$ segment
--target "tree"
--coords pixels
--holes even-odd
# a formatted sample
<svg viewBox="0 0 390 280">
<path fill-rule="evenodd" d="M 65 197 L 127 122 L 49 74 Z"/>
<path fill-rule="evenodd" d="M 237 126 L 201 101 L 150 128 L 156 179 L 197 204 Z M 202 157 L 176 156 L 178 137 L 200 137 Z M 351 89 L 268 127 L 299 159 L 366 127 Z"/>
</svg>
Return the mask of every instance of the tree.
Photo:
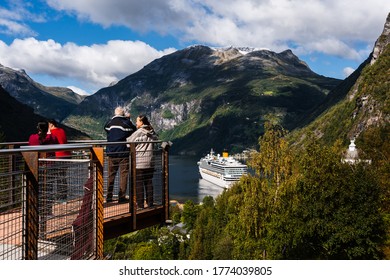
<svg viewBox="0 0 390 280">
<path fill-rule="evenodd" d="M 280 204 L 280 193 L 283 189 L 286 181 L 292 176 L 292 164 L 293 160 L 288 143 L 284 137 L 288 133 L 279 125 L 274 125 L 269 122 L 265 122 L 265 134 L 259 138 L 259 152 L 252 153 L 248 164 L 255 171 L 256 177 L 249 176 L 244 178 L 240 181 L 243 195 L 238 215 L 239 223 L 246 234 L 244 238 L 244 247 L 253 247 L 251 258 L 267 258 L 267 237 L 270 233 L 269 226 L 273 216 L 278 209 Z"/>
<path fill-rule="evenodd" d="M 214 200 L 211 196 L 206 196 L 203 200 L 203 204 L 199 208 L 198 214 L 194 225 L 190 240 L 191 252 L 188 259 L 213 259 L 213 249 L 215 240 L 220 234 L 218 226 L 218 222 L 215 217 L 215 213 Z"/>
<path fill-rule="evenodd" d="M 240 181 L 224 192 L 217 198 L 215 207 L 202 207 L 196 221 L 191 239 L 192 245 L 191 257 L 206 259 L 214 258 L 223 259 L 229 258 L 234 259 L 262 259 L 267 257 L 267 250 L 266 239 L 268 232 L 268 224 L 279 202 L 279 191 L 283 186 L 283 182 L 291 175 L 291 158 L 287 143 L 284 138 L 285 132 L 281 126 L 265 123 L 265 134 L 259 138 L 260 151 L 252 154 L 249 163 L 256 175 L 243 176 Z"/>
<path fill-rule="evenodd" d="M 180 242 L 178 238 L 179 233 L 175 233 L 171 232 L 168 228 L 164 227 L 162 227 L 159 231 L 158 243 L 161 253 L 161 255 L 162 259 L 167 260 L 171 260 L 178 259 L 180 248 Z"/>
<path fill-rule="evenodd" d="M 275 203 L 277 202 L 279 189 L 283 181 L 284 181 L 292 174 L 292 158 L 288 144 L 285 138 L 287 132 L 279 125 L 274 125 L 269 122 L 265 122 L 265 132 L 263 136 L 259 138 L 259 145 L 260 147 L 259 152 L 252 153 L 248 163 L 250 167 L 252 167 L 258 177 L 262 180 L 266 180 L 269 186 L 270 195 L 273 197 Z"/>
<path fill-rule="evenodd" d="M 181 211 L 178 205 L 174 205 L 176 206 L 170 206 L 170 211 L 169 211 L 171 219 L 172 219 L 173 224 L 175 224 L 180 223 L 181 219 Z"/>
<path fill-rule="evenodd" d="M 159 260 L 163 259 L 161 255 L 159 247 L 156 243 L 152 242 L 141 242 L 143 243 L 138 243 L 133 254 L 133 259 L 138 260 Z"/>
<path fill-rule="evenodd" d="M 283 249 L 279 244 L 273 250 L 274 258 L 302 259 L 381 259 L 380 247 L 384 234 L 383 220 L 380 211 L 380 188 L 370 166 L 363 163 L 352 165 L 341 162 L 340 147 L 337 143 L 332 147 L 323 147 L 314 142 L 309 146 L 299 162 L 299 175 L 292 188 L 282 195 L 297 201 L 294 205 L 286 204 L 281 206 L 281 209 L 290 209 L 286 212 L 279 211 L 274 220 L 282 221 L 282 223 L 273 223 L 273 240 L 285 241 Z M 275 233 L 279 232 L 287 232 L 291 228 L 295 229 L 292 233 L 282 236 Z"/>
<path fill-rule="evenodd" d="M 188 230 L 191 230 L 194 226 L 198 211 L 198 206 L 191 200 L 187 200 L 189 201 L 186 201 L 183 207 L 183 211 L 181 219 L 185 226 Z"/>
</svg>

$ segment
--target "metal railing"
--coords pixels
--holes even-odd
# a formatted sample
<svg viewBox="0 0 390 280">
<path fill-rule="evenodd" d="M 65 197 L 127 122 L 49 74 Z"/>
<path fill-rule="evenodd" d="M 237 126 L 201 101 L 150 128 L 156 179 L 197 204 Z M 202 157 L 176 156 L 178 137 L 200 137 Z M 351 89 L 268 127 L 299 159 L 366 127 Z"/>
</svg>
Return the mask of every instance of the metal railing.
<svg viewBox="0 0 390 280">
<path fill-rule="evenodd" d="M 0 143 L 0 183 L 0 260 L 39 259 L 103 259 L 103 240 L 125 232 L 136 230 L 153 224 L 164 223 L 168 218 L 169 203 L 168 190 L 168 157 L 169 143 L 158 141 L 153 142 L 153 149 L 148 151 L 136 151 L 136 143 L 95 141 L 62 145 L 24 146 L 24 142 L 14 143 Z M 130 148 L 124 153 L 112 153 L 107 157 L 106 148 L 110 145 L 126 145 Z M 68 150 L 72 155 L 66 158 L 56 158 L 54 152 Z"/>
</svg>

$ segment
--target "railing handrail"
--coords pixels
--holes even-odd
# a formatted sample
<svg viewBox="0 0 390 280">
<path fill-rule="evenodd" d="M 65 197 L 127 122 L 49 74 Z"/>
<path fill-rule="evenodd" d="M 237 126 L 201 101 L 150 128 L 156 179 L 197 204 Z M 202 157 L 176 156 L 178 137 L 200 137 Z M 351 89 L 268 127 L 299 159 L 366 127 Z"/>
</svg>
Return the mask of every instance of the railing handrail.
<svg viewBox="0 0 390 280">
<path fill-rule="evenodd" d="M 0 146 L 4 146 L 8 145 L 9 146 L 18 145 L 21 143 L 26 145 L 22 145 L 18 148 L 6 149 L 0 149 L 0 154 L 4 154 L 18 152 L 22 151 L 27 152 L 39 151 L 40 152 L 50 152 L 60 150 L 72 150 L 89 149 L 93 147 L 93 145 L 101 145 L 105 146 L 123 144 L 130 144 L 134 143 L 138 144 L 143 143 L 156 143 L 161 144 L 165 142 L 161 140 L 147 141 L 127 142 L 129 141 L 108 142 L 105 140 L 101 141 L 91 141 L 84 144 L 76 143 L 61 144 L 39 145 L 28 145 L 29 142 L 8 142 L 0 143 Z"/>
<path fill-rule="evenodd" d="M 0 143 L 0 146 L 5 145 L 3 146 L 18 145 L 28 144 L 28 141 L 18 141 L 14 142 L 4 142 Z"/>
<path fill-rule="evenodd" d="M 0 149 L 0 154 L 4 154 L 22 152 L 41 152 L 63 150 L 74 150 L 89 149 L 93 147 L 92 145 L 82 145 L 62 144 L 57 144 L 53 145 L 48 145 L 26 146 L 22 146 L 18 148 L 6 149 Z"/>
</svg>

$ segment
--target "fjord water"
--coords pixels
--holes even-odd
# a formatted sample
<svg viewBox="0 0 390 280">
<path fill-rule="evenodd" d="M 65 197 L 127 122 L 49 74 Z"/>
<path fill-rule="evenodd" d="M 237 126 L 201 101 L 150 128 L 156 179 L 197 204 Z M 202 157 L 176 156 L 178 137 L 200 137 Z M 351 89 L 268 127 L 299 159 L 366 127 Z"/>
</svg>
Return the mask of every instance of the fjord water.
<svg viewBox="0 0 390 280">
<path fill-rule="evenodd" d="M 171 156 L 169 158 L 169 196 L 171 200 L 176 200 L 182 203 L 186 202 L 187 200 L 191 200 L 197 203 L 201 202 L 205 196 L 211 196 L 215 199 L 223 190 L 223 188 L 201 179 L 198 169 L 197 163 L 200 158 L 185 156 Z"/>
</svg>

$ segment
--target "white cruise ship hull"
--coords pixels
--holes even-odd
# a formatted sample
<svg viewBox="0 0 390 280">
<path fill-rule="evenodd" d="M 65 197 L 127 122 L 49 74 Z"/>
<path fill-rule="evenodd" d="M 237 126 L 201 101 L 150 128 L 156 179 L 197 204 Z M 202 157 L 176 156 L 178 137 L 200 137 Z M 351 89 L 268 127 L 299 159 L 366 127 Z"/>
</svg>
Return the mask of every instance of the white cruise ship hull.
<svg viewBox="0 0 390 280">
<path fill-rule="evenodd" d="M 201 168 L 199 168 L 199 172 L 202 178 L 203 179 L 208 181 L 214 184 L 224 188 L 228 188 L 235 182 L 233 181 L 228 181 L 228 182 L 223 179 L 221 174 L 219 177 L 205 173 L 208 171 L 206 169 L 205 171 Z"/>
</svg>

